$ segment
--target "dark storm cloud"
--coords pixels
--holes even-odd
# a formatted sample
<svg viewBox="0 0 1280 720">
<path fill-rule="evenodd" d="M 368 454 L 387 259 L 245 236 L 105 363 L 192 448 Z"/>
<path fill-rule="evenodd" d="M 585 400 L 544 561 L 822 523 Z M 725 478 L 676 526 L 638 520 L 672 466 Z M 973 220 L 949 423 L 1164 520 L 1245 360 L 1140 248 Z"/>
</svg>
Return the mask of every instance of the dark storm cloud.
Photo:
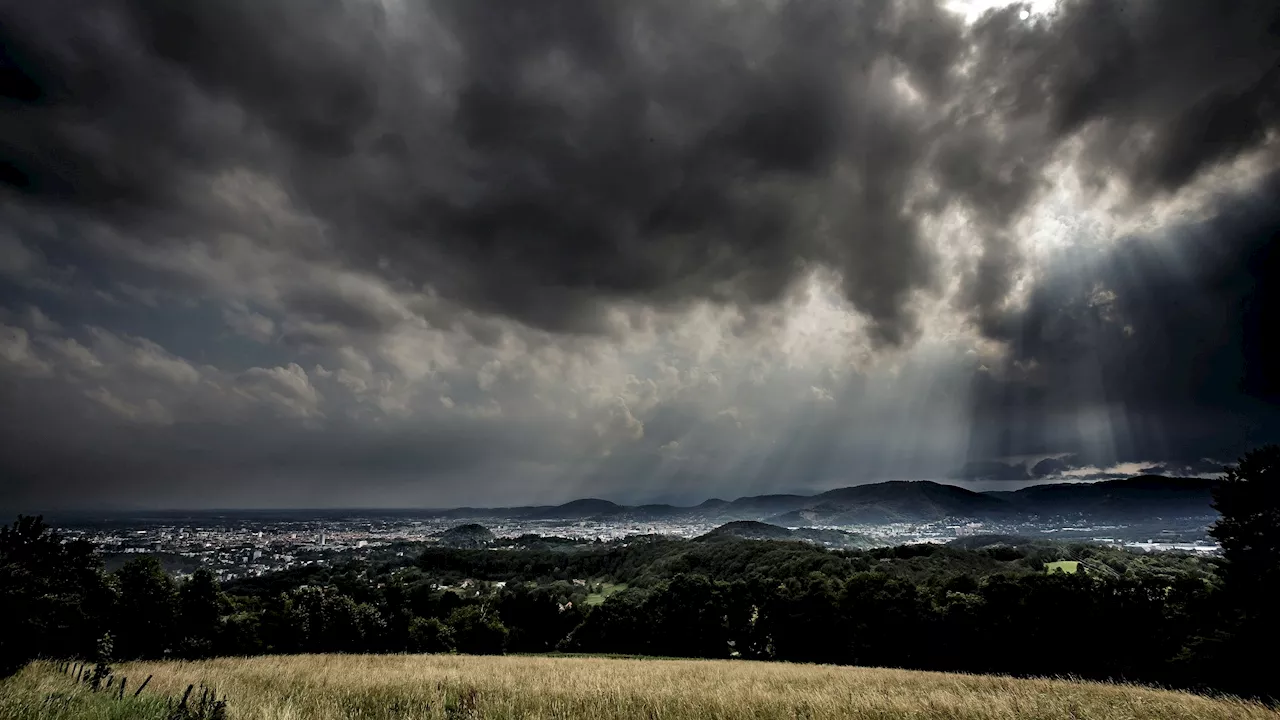
<svg viewBox="0 0 1280 720">
<path fill-rule="evenodd" d="M 938 170 L 959 193 L 981 191 L 976 210 L 1006 214 L 1022 205 L 1041 180 L 1042 164 L 1059 141 L 1073 137 L 1084 141 L 1081 162 L 1074 168 L 1086 183 L 1102 187 L 1111 179 L 1124 178 L 1136 204 L 1158 193 L 1176 191 L 1201 171 L 1261 144 L 1280 124 L 1280 8 L 1265 0 L 1225 3 L 1083 0 L 1060 3 L 1051 22 L 1022 22 L 1016 6 L 986 15 L 972 30 L 974 83 L 965 90 L 975 104 L 982 104 L 1010 130 L 986 154 L 975 152 L 973 142 L 962 142 L 963 133 L 948 133 Z M 981 259 L 968 278 L 960 301 L 974 310 L 982 326 L 993 321 L 1019 261 L 1017 245 L 1000 232 L 988 234 Z M 970 168 L 986 158 L 986 173 Z"/>
<path fill-rule="evenodd" d="M 1258 144 L 1276 121 L 1276 12 L 1266 3 L 1067 2 L 1054 22 L 1023 23 L 1014 8 L 990 14 L 970 31 L 930 3 L 791 2 L 779 5 L 623 4 L 442 2 L 387 9 L 373 2 L 230 2 L 194 5 L 140 0 L 96 5 L 85 12 L 58 2 L 12 6 L 6 13 L 5 103 L 2 149 L 7 184 L 31 196 L 162 223 L 161 236 L 220 222 L 199 200 L 209 174 L 244 165 L 281 180 L 302 206 L 338 227 L 339 250 L 416 282 L 425 282 L 469 304 L 555 330 L 595 329 L 600 299 L 627 298 L 662 304 L 700 297 L 749 304 L 776 300 L 804 267 L 818 262 L 840 270 L 847 299 L 871 320 L 875 340 L 896 345 L 915 336 L 912 292 L 935 287 L 936 256 L 917 225 L 919 210 L 950 204 L 966 207 L 988 240 L 960 302 L 987 317 L 1008 292 L 1020 255 L 1003 227 L 1036 192 L 1045 161 L 1060 138 L 1083 132 L 1097 172 L 1121 169 L 1138 188 L 1177 188 L 1204 166 Z M 921 99 L 913 105 L 894 83 L 901 76 Z M 917 193 L 920 175 L 932 178 L 931 191 Z"/>
<path fill-rule="evenodd" d="M 1072 463 L 1073 457 L 1069 456 L 1064 458 L 1050 457 L 1037 462 L 1030 468 L 1030 474 L 1034 477 L 1039 478 L 1061 474 L 1063 472 L 1071 469 L 1076 466 Z"/>
<path fill-rule="evenodd" d="M 977 375 L 974 426 L 988 429 L 976 439 L 978 456 L 1080 450 L 1072 464 L 1100 466 L 1156 458 L 1182 462 L 1175 467 L 1199 467 L 1202 458 L 1233 458 L 1250 445 L 1274 439 L 1280 430 L 1280 386 L 1273 371 L 1280 359 L 1270 333 L 1280 315 L 1280 297 L 1270 279 L 1280 275 L 1280 174 L 1272 174 L 1247 196 L 1221 199 L 1212 219 L 1121 242 L 1101 257 L 1080 258 L 1078 251 L 1063 251 L 1058 268 L 1035 289 L 1026 308 L 1001 317 L 994 335 L 1008 341 L 1011 352 L 1006 367 L 996 374 Z"/>
<path fill-rule="evenodd" d="M 574 349 L 566 334 L 601 331 L 612 306 L 673 309 L 706 299 L 741 309 L 743 336 L 780 332 L 770 313 L 815 267 L 835 270 L 843 297 L 863 316 L 872 351 L 908 347 L 928 328 L 920 300 L 947 293 L 949 261 L 962 273 L 952 307 L 1010 350 L 1006 364 L 975 371 L 967 430 L 943 412 L 971 369 L 966 360 L 915 374 L 894 398 L 865 402 L 880 378 L 855 377 L 847 390 L 811 377 L 724 393 L 683 386 L 648 404 L 611 398 L 608 418 L 580 420 L 635 443 L 582 471 L 583 478 L 620 487 L 663 476 L 672 495 L 693 498 L 692 479 L 716 476 L 717 494 L 886 477 L 909 466 L 918 478 L 962 465 L 948 448 L 969 432 L 968 477 L 1024 479 L 1027 466 L 991 459 L 1072 452 L 1069 463 L 1100 468 L 1120 460 L 1186 467 L 1278 433 L 1276 357 L 1263 329 L 1272 323 L 1276 181 L 1214 206 L 1215 218 L 1104 252 L 1065 251 L 1019 310 L 1006 306 L 1031 252 L 1016 225 L 1062 167 L 1096 190 L 1119 184 L 1130 207 L 1164 201 L 1224 163 L 1275 141 L 1280 17 L 1271 2 L 1063 2 L 1054 16 L 1021 20 L 1018 7 L 991 12 L 969 27 L 928 0 L 705 3 L 438 2 L 54 0 L 0 3 L 0 281 L 0 304 L 17 308 L 57 293 L 65 335 L 20 318 L 0 337 L 4 439 L 0 470 L 34 498 L 55 479 L 109 475 L 107 482 L 153 487 L 243 478 L 238 494 L 276 504 L 303 475 L 335 494 L 349 476 L 469 478 L 489 491 L 515 471 L 492 460 L 503 454 L 553 466 L 563 417 L 511 419 L 502 381 L 477 376 L 491 358 L 399 332 L 418 321 L 432 329 L 458 327 L 495 353 L 512 341 L 504 317 L 533 327 L 528 344 Z M 86 304 L 111 304 L 176 313 L 180 298 L 230 302 L 181 332 L 136 323 L 129 332 L 223 369 L 195 367 L 136 337 L 85 350 Z M 458 352 L 457 374 L 421 392 L 432 408 L 496 414 L 488 425 L 457 437 L 400 381 L 441 375 L 437 358 Z M 227 327 L 258 351 L 197 347 Z M 346 401 L 358 407 L 369 427 L 345 427 Z M 764 425 L 749 440 L 732 404 Z M 964 227 L 957 238 L 932 222 L 953 213 Z M 372 426 L 393 414 L 417 433 Z M 564 394 L 599 395 L 596 377 Z M 347 366 L 319 354 L 349 351 Z"/>
<path fill-rule="evenodd" d="M 1050 131 L 1059 137 L 1084 131 L 1096 169 L 1106 173 L 1123 169 L 1141 189 L 1175 190 L 1206 166 L 1262 142 L 1268 130 L 1276 128 L 1279 85 L 1275 67 L 1280 60 L 1280 12 L 1274 3 L 1258 0 L 1229 3 L 1181 3 L 1129 1 L 1085 0 L 1063 3 L 1052 23 L 1021 24 L 1015 7 L 985 17 L 973 31 L 978 50 L 975 72 L 992 98 L 1012 118 L 1048 114 Z"/>
</svg>

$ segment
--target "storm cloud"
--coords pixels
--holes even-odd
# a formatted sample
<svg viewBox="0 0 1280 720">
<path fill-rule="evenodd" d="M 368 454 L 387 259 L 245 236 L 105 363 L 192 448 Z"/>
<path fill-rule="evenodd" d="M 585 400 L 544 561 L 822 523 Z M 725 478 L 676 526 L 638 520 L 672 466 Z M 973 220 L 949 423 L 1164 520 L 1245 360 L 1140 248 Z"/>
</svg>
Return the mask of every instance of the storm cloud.
<svg viewBox="0 0 1280 720">
<path fill-rule="evenodd" d="M 965 16 L 958 3 L 836 1 L 611 3 L 341 0 L 177 4 L 155 0 L 104 0 L 0 4 L 0 390 L 4 505 L 441 504 L 555 500 L 580 495 L 679 500 L 910 477 L 1022 480 L 1070 471 L 1043 461 L 1072 455 L 1080 466 L 1199 467 L 1280 432 L 1267 331 L 1276 299 L 1262 280 L 1275 270 L 1280 14 L 1271 3 L 1071 2 L 999 6 Z"/>
</svg>

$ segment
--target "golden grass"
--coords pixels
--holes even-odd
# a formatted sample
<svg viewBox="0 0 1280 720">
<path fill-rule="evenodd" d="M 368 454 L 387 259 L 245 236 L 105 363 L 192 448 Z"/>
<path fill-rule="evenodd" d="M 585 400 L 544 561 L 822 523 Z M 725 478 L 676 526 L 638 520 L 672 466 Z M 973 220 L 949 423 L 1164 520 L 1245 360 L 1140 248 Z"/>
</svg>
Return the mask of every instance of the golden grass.
<svg viewBox="0 0 1280 720">
<path fill-rule="evenodd" d="M 657 660 L 530 656 L 484 657 L 437 655 L 306 655 L 219 659 L 197 662 L 143 662 L 120 665 L 116 671 L 137 679 L 155 674 L 147 692 L 180 695 L 188 684 L 204 682 L 229 699 L 232 720 L 389 720 L 393 718 L 558 718 L 580 720 L 603 718 L 741 719 L 810 718 L 979 720 L 1048 719 L 1133 720 L 1186 718 L 1200 720 L 1280 720 L 1280 715 L 1258 704 L 1140 687 L 1060 680 L 1027 679 L 861 668 L 736 661 Z"/>
<path fill-rule="evenodd" d="M 24 669 L 16 676 L 0 680 L 0 720 L 163 720 L 166 716 L 166 698 L 149 693 L 135 698 L 132 692 L 127 692 L 123 698 L 117 699 L 116 693 L 108 691 L 93 692 L 87 685 L 74 682 L 69 675 L 56 671 L 52 665 L 37 663 Z"/>
</svg>

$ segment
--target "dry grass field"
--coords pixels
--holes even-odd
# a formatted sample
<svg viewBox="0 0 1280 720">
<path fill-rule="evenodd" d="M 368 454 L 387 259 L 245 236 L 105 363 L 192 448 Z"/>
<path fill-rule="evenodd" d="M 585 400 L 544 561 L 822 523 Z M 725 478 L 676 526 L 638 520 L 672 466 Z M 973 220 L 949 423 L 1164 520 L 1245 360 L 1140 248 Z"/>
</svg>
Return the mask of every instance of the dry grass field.
<svg viewBox="0 0 1280 720">
<path fill-rule="evenodd" d="M 0 686 L 0 716 L 8 720 L 99 720 L 164 718 L 163 704 L 146 700 L 181 695 L 189 684 L 206 684 L 228 699 L 230 720 L 386 720 L 405 718 L 558 718 L 580 720 L 605 718 L 762 720 L 766 718 L 996 720 L 1074 719 L 1129 720 L 1188 718 L 1198 720 L 1280 720 L 1280 714 L 1256 704 L 1138 687 L 1078 682 L 775 663 L 514 656 L 490 657 L 435 655 L 318 655 L 219 659 L 197 662 L 146 662 L 119 665 L 116 672 L 137 679 L 155 676 L 138 701 L 117 701 L 79 689 L 49 665 L 34 664 Z"/>
</svg>

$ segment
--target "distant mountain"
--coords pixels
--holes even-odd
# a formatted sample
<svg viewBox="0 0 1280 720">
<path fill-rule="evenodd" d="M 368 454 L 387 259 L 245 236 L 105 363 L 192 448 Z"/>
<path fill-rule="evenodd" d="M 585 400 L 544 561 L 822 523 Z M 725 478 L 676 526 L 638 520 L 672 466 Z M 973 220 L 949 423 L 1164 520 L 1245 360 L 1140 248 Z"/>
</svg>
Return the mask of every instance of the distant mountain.
<svg viewBox="0 0 1280 720">
<path fill-rule="evenodd" d="M 813 497 L 809 505 L 778 518 L 789 525 L 844 525 L 931 521 L 952 517 L 987 517 L 1004 516 L 1014 512 L 1007 502 L 955 486 L 928 481 L 893 481 L 838 489 L 825 492 Z"/>
<path fill-rule="evenodd" d="M 866 536 L 839 530 L 805 528 L 791 529 L 757 521 L 733 521 L 720 526 L 700 537 L 699 539 L 711 539 L 728 537 L 755 540 L 796 540 L 829 546 L 844 548 L 862 548 L 874 546 L 877 542 Z"/>
<path fill-rule="evenodd" d="M 736 517 L 761 519 L 804 507 L 813 501 L 812 497 L 808 496 L 789 494 L 773 494 L 743 497 L 720 506 L 717 511 L 722 514 Z"/>
<path fill-rule="evenodd" d="M 632 507 L 622 507 L 618 515 L 634 520 L 661 520 L 680 515 L 686 512 L 688 508 L 681 508 L 667 504 L 651 504 Z"/>
<path fill-rule="evenodd" d="M 481 548 L 487 546 L 496 540 L 496 536 L 488 529 L 480 524 L 471 523 L 450 528 L 439 535 L 438 544 L 447 547 L 468 549 L 469 548 Z"/>
<path fill-rule="evenodd" d="M 562 505 L 487 509 L 466 507 L 439 512 L 443 518 L 512 518 L 550 520 L 573 520 L 704 521 L 711 522 L 756 521 L 786 528 L 932 522 L 951 518 L 989 521 L 1055 517 L 1106 520 L 1138 520 L 1156 517 L 1202 517 L 1212 515 L 1211 492 L 1216 480 L 1154 476 L 1140 476 L 1128 479 L 1033 486 L 1015 491 L 975 492 L 962 487 L 929 481 L 893 481 L 839 488 L 811 496 L 788 494 L 749 496 L 730 501 L 711 499 L 691 508 L 661 504 L 625 506 L 607 500 L 591 498 L 571 501 Z"/>
<path fill-rule="evenodd" d="M 757 521 L 744 520 L 729 522 L 714 529 L 701 537 L 714 537 L 729 536 L 746 539 L 791 539 L 793 535 L 792 531 L 787 528 Z"/>
<path fill-rule="evenodd" d="M 1187 517 L 1212 515 L 1212 490 L 1218 481 L 1212 479 L 1190 478 L 1174 478 L 1152 475 L 1131 478 L 1085 483 L 1054 484 L 1028 487 L 1011 493 L 1005 493 L 1003 499 L 1021 513 L 1048 517 L 1083 516 L 1098 519 L 1148 519 L 1154 517 Z"/>
<path fill-rule="evenodd" d="M 537 508 L 523 516 L 528 518 L 545 519 L 575 519 L 618 514 L 628 508 L 607 500 L 591 498 L 576 500 L 556 506 L 551 507 Z"/>
</svg>

